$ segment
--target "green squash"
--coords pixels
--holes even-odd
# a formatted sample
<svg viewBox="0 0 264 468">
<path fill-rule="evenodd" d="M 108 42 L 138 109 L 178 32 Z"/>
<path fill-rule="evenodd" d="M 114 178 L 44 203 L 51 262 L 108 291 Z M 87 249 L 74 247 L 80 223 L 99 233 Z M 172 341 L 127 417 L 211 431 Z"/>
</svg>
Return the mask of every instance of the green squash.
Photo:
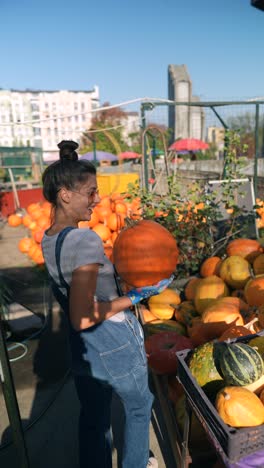
<svg viewBox="0 0 264 468">
<path fill-rule="evenodd" d="M 264 374 L 264 364 L 261 356 L 256 349 L 244 343 L 237 342 L 235 343 L 219 343 L 217 356 L 218 356 L 217 368 L 221 370 L 221 374 L 224 380 L 227 385 L 244 386 L 255 382 Z"/>
<path fill-rule="evenodd" d="M 216 381 L 223 381 L 215 365 L 213 353 L 214 349 L 214 343 L 211 341 L 197 347 L 193 352 L 190 359 L 189 364 L 189 368 L 191 373 L 196 380 L 198 384 L 206 391 L 206 386 L 210 388 L 211 393 L 213 385 L 209 383 Z"/>
</svg>

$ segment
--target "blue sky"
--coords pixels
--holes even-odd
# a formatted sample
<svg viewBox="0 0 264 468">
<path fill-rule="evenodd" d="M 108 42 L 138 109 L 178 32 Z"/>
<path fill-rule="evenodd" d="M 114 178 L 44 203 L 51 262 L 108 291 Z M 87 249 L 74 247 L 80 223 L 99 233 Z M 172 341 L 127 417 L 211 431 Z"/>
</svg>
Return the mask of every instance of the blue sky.
<svg viewBox="0 0 264 468">
<path fill-rule="evenodd" d="M 40 2 L 33 0 L 0 0 L 0 87 L 22 89 L 92 89 L 95 84 L 99 85 L 101 102 L 108 101 L 113 104 L 141 97 L 167 98 L 167 64 L 186 64 L 193 83 L 193 92 L 204 100 L 215 99 L 240 99 L 264 95 L 264 12 L 253 8 L 248 0 L 137 0 L 131 1 L 107 0 L 47 0 Z"/>
</svg>

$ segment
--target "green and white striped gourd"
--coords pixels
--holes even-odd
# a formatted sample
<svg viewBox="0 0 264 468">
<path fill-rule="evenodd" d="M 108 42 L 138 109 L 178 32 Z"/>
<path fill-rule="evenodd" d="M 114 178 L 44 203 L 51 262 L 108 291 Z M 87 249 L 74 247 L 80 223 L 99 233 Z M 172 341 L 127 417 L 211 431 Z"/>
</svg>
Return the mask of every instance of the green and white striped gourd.
<svg viewBox="0 0 264 468">
<path fill-rule="evenodd" d="M 218 364 L 220 372 L 224 380 L 227 385 L 244 386 L 252 383 L 258 380 L 264 373 L 264 363 L 262 358 L 258 351 L 245 343 L 235 342 L 237 343 L 219 343 L 220 347 L 218 349 Z"/>
</svg>

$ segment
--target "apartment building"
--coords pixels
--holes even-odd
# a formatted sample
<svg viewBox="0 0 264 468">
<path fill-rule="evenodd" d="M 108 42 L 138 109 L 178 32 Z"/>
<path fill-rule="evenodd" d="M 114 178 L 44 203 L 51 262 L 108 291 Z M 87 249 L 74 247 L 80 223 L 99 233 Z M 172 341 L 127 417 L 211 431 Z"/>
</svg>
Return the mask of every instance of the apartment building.
<svg viewBox="0 0 264 468">
<path fill-rule="evenodd" d="M 83 131 L 90 127 L 92 118 L 92 110 L 99 107 L 99 89 L 97 85 L 91 90 L 87 91 L 83 90 L 78 91 L 60 90 L 33 90 L 27 89 L 22 91 L 18 90 L 6 90 L 0 89 L 0 146 L 26 146 L 41 147 L 43 151 L 43 156 L 44 160 L 54 159 L 54 154 L 58 152 L 57 143 L 63 139 L 72 139 L 79 141 Z"/>
</svg>

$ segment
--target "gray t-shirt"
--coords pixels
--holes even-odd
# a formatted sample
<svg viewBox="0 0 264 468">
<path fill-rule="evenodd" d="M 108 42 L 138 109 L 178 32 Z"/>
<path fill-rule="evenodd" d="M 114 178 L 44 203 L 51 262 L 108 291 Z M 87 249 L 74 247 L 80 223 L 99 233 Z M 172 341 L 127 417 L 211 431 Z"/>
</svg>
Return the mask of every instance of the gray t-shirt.
<svg viewBox="0 0 264 468">
<path fill-rule="evenodd" d="M 72 279 L 72 272 L 79 267 L 89 264 L 100 264 L 99 268 L 95 296 L 95 300 L 99 302 L 109 302 L 118 297 L 118 293 L 114 276 L 114 269 L 111 262 L 104 253 L 102 242 L 99 236 L 93 231 L 88 228 L 70 230 L 64 240 L 62 245 L 60 261 L 62 274 L 66 282 L 70 287 Z M 59 284 L 59 277 L 55 257 L 55 248 L 58 234 L 51 236 L 44 234 L 42 245 L 43 253 L 48 270 L 56 283 Z M 108 320 L 120 321 L 124 320 L 124 312 L 119 312 Z M 66 296 L 66 289 L 61 287 L 61 292 Z"/>
</svg>

